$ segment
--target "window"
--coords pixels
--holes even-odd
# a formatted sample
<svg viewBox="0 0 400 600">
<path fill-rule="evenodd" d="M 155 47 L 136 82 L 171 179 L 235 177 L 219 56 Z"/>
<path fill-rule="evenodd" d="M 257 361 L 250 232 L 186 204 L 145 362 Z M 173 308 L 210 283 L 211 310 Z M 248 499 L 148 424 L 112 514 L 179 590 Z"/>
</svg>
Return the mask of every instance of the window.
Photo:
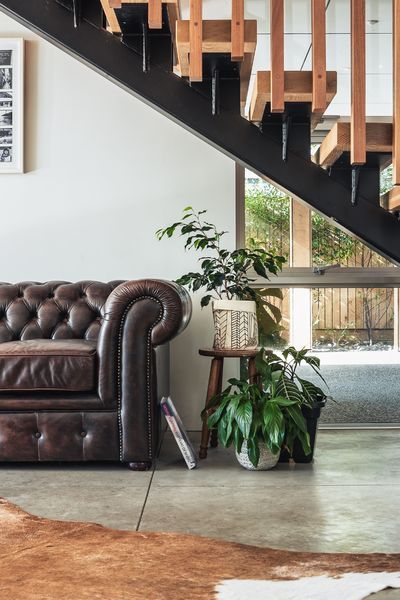
<svg viewBox="0 0 400 600">
<path fill-rule="evenodd" d="M 314 288 L 312 292 L 312 347 L 319 351 L 338 351 L 357 350 L 361 351 L 376 350 L 393 350 L 394 340 L 394 294 L 393 289 L 387 288 Z"/>
<path fill-rule="evenodd" d="M 244 198 L 242 190 L 242 224 L 246 246 L 259 245 L 285 256 L 288 264 L 279 280 L 279 285 L 284 291 L 284 300 L 276 302 L 283 315 L 283 339 L 297 346 L 307 346 L 322 352 L 333 351 L 345 351 L 398 350 L 399 296 L 400 277 L 394 265 L 369 248 L 316 213 L 250 172 L 245 171 Z M 382 174 L 382 188 L 386 190 L 391 175 L 389 169 Z"/>
</svg>

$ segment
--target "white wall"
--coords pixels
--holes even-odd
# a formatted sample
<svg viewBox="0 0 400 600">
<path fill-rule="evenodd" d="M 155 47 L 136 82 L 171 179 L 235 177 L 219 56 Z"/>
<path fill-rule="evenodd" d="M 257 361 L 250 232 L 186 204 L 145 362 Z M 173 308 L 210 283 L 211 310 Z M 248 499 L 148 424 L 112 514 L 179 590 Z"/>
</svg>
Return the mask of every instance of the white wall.
<svg viewBox="0 0 400 600">
<path fill-rule="evenodd" d="M 209 209 L 209 219 L 231 232 L 226 245 L 234 245 L 234 162 L 39 37 L 0 13 L 0 36 L 26 38 L 26 154 L 24 175 L 2 175 L 0 185 L 1 212 L 0 231 L 0 281 L 64 279 L 74 281 L 82 279 L 108 280 L 122 278 L 158 277 L 171 279 L 196 266 L 195 255 L 183 252 L 179 239 L 159 243 L 153 234 L 156 229 L 175 220 L 185 205 Z M 208 359 L 197 357 L 198 348 L 212 343 L 211 313 L 206 309 L 201 312 L 196 300 L 192 322 L 185 333 L 172 344 L 172 392 L 188 428 L 197 428 L 206 388 L 209 364 Z"/>
</svg>

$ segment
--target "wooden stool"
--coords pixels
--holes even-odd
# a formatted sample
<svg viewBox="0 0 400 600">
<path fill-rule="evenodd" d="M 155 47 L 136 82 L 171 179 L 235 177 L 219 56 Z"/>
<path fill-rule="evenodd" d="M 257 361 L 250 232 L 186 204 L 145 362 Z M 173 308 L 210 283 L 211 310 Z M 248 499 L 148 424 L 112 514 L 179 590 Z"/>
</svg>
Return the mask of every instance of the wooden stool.
<svg viewBox="0 0 400 600">
<path fill-rule="evenodd" d="M 199 355 L 212 357 L 205 407 L 207 409 L 211 399 L 222 391 L 222 383 L 224 358 L 248 358 L 248 374 L 250 383 L 255 380 L 256 373 L 255 358 L 260 348 L 254 349 L 233 350 L 225 349 L 199 349 Z M 200 459 L 207 458 L 207 452 L 210 435 L 210 431 L 207 425 L 207 414 L 203 420 L 201 440 L 199 454 Z M 210 447 L 218 447 L 218 434 L 217 429 L 212 429 L 211 434 Z"/>
</svg>

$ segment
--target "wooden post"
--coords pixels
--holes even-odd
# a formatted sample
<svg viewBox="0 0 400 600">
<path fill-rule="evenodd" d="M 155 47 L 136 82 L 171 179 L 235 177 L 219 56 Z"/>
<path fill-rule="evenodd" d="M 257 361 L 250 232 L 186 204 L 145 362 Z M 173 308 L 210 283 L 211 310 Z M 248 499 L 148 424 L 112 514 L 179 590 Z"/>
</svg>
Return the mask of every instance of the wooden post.
<svg viewBox="0 0 400 600">
<path fill-rule="evenodd" d="M 150 29 L 162 29 L 162 0 L 148 0 L 148 25 Z"/>
<path fill-rule="evenodd" d="M 400 0 L 393 0 L 393 31 L 392 35 L 393 41 L 393 137 L 392 148 L 393 170 L 393 185 L 400 185 L 400 88 L 399 90 L 400 82 Z"/>
<path fill-rule="evenodd" d="M 290 262 L 290 267 L 312 267 L 311 213 L 310 209 L 293 198 L 291 201 Z M 308 288 L 290 288 L 290 343 L 297 347 L 311 347 L 312 343 L 312 291 Z"/>
<path fill-rule="evenodd" d="M 284 112 L 284 0 L 270 0 L 270 43 L 271 65 L 271 112 Z"/>
<path fill-rule="evenodd" d="M 326 98 L 327 85 L 326 64 L 326 27 L 325 4 L 325 0 L 312 0 L 312 113 L 324 113 L 327 105 Z"/>
<path fill-rule="evenodd" d="M 190 39 L 189 78 L 191 82 L 198 82 L 202 81 L 203 70 L 202 67 L 202 0 L 190 0 L 190 22 L 189 31 Z"/>
<path fill-rule="evenodd" d="M 108 0 L 100 0 L 103 10 L 105 14 L 108 26 L 107 28 L 113 33 L 121 33 L 121 31 L 117 17 L 114 9 L 110 7 Z"/>
<path fill-rule="evenodd" d="M 366 65 L 365 42 L 365 0 L 351 0 L 351 110 L 351 165 L 358 165 L 366 163 Z"/>
<path fill-rule="evenodd" d="M 231 36 L 231 61 L 242 61 L 244 57 L 244 0 L 232 0 Z"/>
</svg>

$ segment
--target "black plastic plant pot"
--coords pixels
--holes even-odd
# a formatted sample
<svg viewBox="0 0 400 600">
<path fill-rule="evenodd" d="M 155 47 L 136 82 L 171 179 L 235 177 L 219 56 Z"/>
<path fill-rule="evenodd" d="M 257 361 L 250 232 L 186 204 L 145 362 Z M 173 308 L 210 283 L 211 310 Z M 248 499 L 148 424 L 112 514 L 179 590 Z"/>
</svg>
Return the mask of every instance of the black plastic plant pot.
<svg viewBox="0 0 400 600">
<path fill-rule="evenodd" d="M 321 409 L 326 405 L 326 397 L 316 400 L 313 408 L 302 407 L 302 413 L 306 420 L 308 432 L 310 437 L 311 453 L 307 456 L 303 450 L 300 442 L 296 439 L 294 443 L 292 459 L 297 463 L 310 463 L 313 459 L 318 427 L 318 421 L 321 413 Z M 290 458 L 289 454 L 287 450 L 282 450 L 280 455 L 279 462 L 288 462 Z"/>
</svg>

